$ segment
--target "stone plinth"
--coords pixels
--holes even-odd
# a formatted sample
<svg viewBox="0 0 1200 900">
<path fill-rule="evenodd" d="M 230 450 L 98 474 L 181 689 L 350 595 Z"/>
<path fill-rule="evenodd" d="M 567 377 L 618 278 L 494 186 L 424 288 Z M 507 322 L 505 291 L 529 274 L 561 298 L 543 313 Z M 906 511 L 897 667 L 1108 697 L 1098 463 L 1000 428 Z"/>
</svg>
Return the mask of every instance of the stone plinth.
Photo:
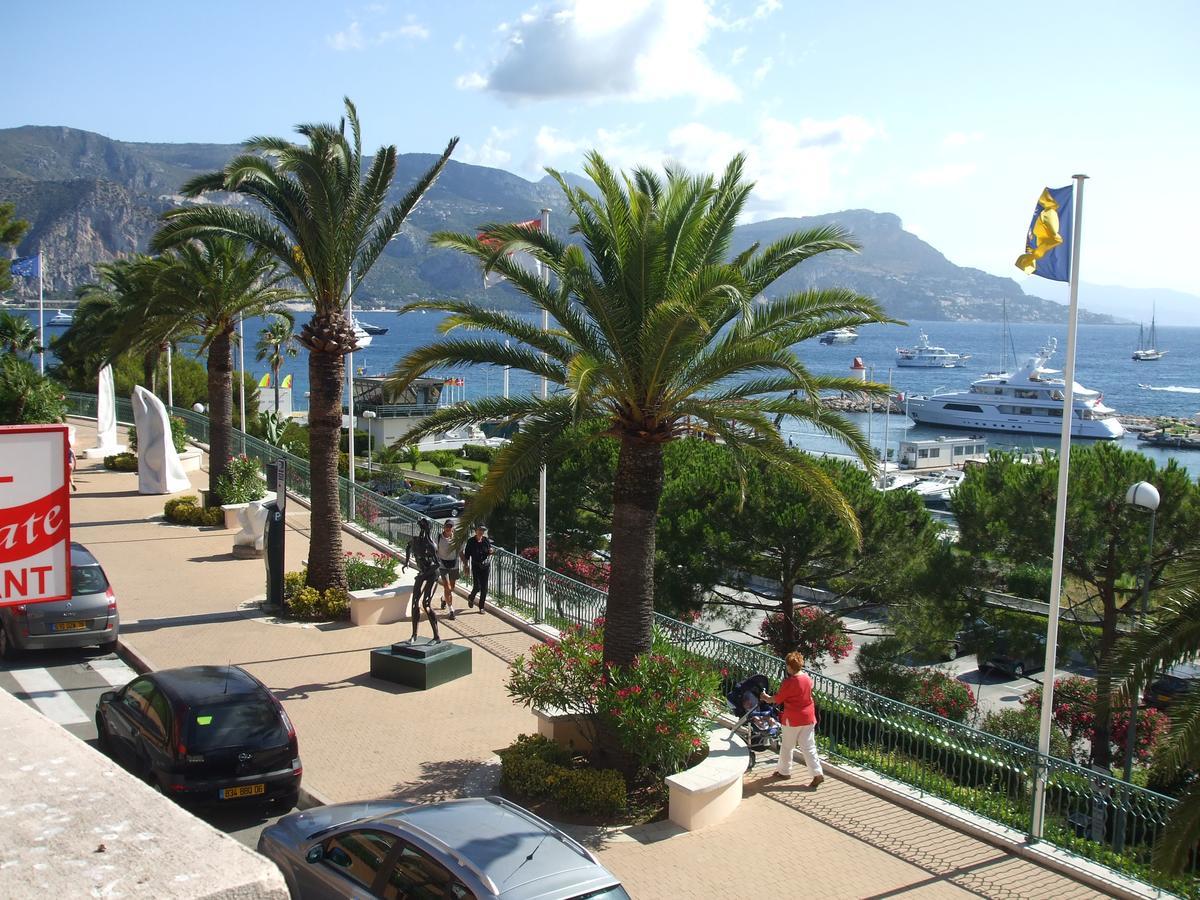
<svg viewBox="0 0 1200 900">
<path fill-rule="evenodd" d="M 399 643 L 371 651 L 370 674 L 374 677 L 422 690 L 426 690 L 470 674 L 472 670 L 471 648 L 447 642 L 433 643 L 431 639 L 418 637 L 414 643 Z"/>
</svg>

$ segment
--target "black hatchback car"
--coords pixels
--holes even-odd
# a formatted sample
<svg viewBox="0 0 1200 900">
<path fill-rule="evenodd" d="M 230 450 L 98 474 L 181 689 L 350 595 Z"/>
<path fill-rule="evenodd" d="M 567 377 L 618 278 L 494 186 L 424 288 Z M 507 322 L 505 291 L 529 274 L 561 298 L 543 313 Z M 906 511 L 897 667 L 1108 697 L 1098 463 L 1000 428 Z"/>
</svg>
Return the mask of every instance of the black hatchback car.
<svg viewBox="0 0 1200 900">
<path fill-rule="evenodd" d="M 256 678 L 237 666 L 197 666 L 157 671 L 138 677 L 121 689 L 104 693 L 97 704 L 96 723 L 101 749 L 158 790 L 181 801 L 203 804 L 221 804 L 248 799 L 272 800 L 289 809 L 297 803 L 302 771 L 295 730 L 280 703 Z"/>
</svg>

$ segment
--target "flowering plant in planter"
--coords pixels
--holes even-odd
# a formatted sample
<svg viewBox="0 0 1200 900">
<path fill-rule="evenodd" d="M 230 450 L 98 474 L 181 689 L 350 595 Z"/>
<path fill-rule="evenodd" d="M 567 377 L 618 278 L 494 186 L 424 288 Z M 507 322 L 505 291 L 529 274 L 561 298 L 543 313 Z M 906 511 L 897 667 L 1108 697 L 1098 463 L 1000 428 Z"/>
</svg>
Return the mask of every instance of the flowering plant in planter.
<svg viewBox="0 0 1200 900">
<path fill-rule="evenodd" d="M 346 552 L 344 556 L 348 591 L 365 590 L 382 588 L 396 581 L 399 562 L 396 558 L 386 553 L 374 552 L 369 557 L 361 552 Z"/>
<path fill-rule="evenodd" d="M 682 769 L 690 756 L 704 746 L 713 699 L 718 693 L 719 673 L 681 658 L 678 652 L 657 635 L 651 651 L 638 657 L 627 669 L 607 668 L 603 662 L 603 618 L 587 628 L 574 626 L 562 633 L 561 639 L 536 645 L 512 663 L 507 686 L 510 696 L 529 707 L 559 710 L 574 717 L 581 731 L 597 747 L 603 736 L 611 735 L 641 777 L 655 781 Z"/>
<path fill-rule="evenodd" d="M 816 671 L 821 669 L 826 658 L 834 662 L 843 660 L 850 654 L 853 644 L 840 618 L 815 607 L 803 606 L 793 612 L 791 629 L 784 612 L 776 612 L 767 616 L 760 625 L 760 634 L 777 656 L 784 657 L 789 653 L 797 650 L 803 655 L 806 667 Z"/>
<path fill-rule="evenodd" d="M 549 546 L 547 553 L 547 567 L 580 582 L 607 592 L 610 572 L 610 565 L 606 562 L 597 562 L 579 554 L 568 553 Z M 538 548 L 534 546 L 521 550 L 519 555 L 528 560 L 536 562 L 538 558 Z"/>
<path fill-rule="evenodd" d="M 977 705 L 976 699 L 970 687 L 946 672 L 936 668 L 919 672 L 905 701 L 911 705 L 956 722 L 964 722 Z"/>
</svg>

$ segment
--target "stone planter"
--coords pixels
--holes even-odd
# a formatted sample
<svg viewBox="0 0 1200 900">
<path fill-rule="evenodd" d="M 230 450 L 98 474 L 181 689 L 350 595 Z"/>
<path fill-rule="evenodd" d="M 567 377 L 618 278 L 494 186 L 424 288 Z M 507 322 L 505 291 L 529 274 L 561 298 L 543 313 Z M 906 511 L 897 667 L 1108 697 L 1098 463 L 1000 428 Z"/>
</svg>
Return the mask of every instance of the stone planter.
<svg viewBox="0 0 1200 900">
<path fill-rule="evenodd" d="M 412 578 L 402 578 L 391 584 L 380 588 L 351 591 L 349 607 L 351 622 L 357 626 L 383 625 L 409 620 L 411 607 Z"/>
<path fill-rule="evenodd" d="M 221 508 L 224 512 L 226 529 L 234 529 L 243 527 L 243 523 L 240 517 L 242 511 L 247 509 L 252 504 L 248 503 L 240 503 L 238 504 L 222 504 Z M 264 503 L 275 499 L 276 495 L 272 492 L 268 492 L 260 501 L 251 501 L 254 503 Z M 214 497 L 213 492 L 209 491 L 206 494 Z"/>
<path fill-rule="evenodd" d="M 709 729 L 708 754 L 700 763 L 684 771 L 666 778 L 669 794 L 669 820 L 688 832 L 718 823 L 730 815 L 742 800 L 742 776 L 748 769 L 751 759 L 749 748 L 740 737 L 725 727 L 715 725 Z"/>
<path fill-rule="evenodd" d="M 231 511 L 236 517 L 235 523 L 240 529 L 234 536 L 232 552 L 235 557 L 244 558 L 262 558 L 266 523 L 268 515 L 265 505 L 275 499 L 275 493 L 268 493 L 264 498 L 244 504 L 231 504 L 222 506 L 226 516 L 227 528 Z"/>
</svg>

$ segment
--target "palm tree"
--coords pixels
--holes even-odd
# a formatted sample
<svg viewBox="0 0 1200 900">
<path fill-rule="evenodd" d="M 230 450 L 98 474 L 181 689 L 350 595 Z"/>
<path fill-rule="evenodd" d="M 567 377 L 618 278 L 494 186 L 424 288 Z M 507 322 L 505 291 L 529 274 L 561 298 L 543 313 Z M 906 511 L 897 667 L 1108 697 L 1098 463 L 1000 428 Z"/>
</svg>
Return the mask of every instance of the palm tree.
<svg viewBox="0 0 1200 900">
<path fill-rule="evenodd" d="M 285 301 L 298 295 L 282 284 L 288 275 L 268 251 L 249 247 L 243 239 L 212 234 L 186 243 L 152 261 L 154 279 L 135 316 L 127 316 L 117 333 L 118 341 L 135 332 L 145 340 L 161 343 L 183 332 L 197 335 L 200 353 L 207 352 L 208 400 L 210 411 L 209 482 L 214 485 L 226 470 L 231 457 L 233 377 L 232 349 L 238 318 L 271 314 Z"/>
<path fill-rule="evenodd" d="M 805 259 L 826 251 L 856 249 L 843 230 L 829 226 L 792 234 L 761 251 L 756 245 L 730 258 L 733 227 L 752 186 L 743 179 L 743 157 L 734 157 L 719 181 L 668 167 L 665 181 L 645 168 L 622 179 L 594 152 L 584 168 L 600 190 L 597 198 L 551 171 L 566 196 L 582 246 L 518 225 L 489 226 L 484 241 L 471 234 L 436 233 L 433 243 L 465 252 L 504 276 L 557 324 L 544 332 L 521 317 L 463 302 L 430 300 L 404 307 L 449 311 L 441 330 L 491 331 L 502 338 L 448 338 L 412 352 L 396 368 L 399 389 L 435 367 L 486 364 L 523 369 L 557 387 L 546 399 L 532 396 L 480 399 L 436 412 L 401 440 L 411 442 L 436 431 L 491 419 L 520 421 L 520 431 L 497 457 L 462 521 L 478 520 L 521 481 L 549 459 L 570 451 L 562 436 L 573 425 L 593 439 L 610 435 L 620 443 L 614 483 L 610 581 L 604 652 L 605 660 L 625 666 L 651 647 L 656 520 L 663 483 L 663 446 L 699 426 L 726 442 L 742 472 L 752 460 L 764 460 L 804 477 L 813 495 L 831 504 L 852 524 L 853 512 L 832 482 L 808 458 L 789 450 L 771 419 L 778 414 L 795 416 L 844 441 L 867 466 L 874 465 L 867 442 L 851 422 L 820 404 L 821 390 L 883 392 L 882 386 L 810 374 L 790 347 L 833 327 L 886 321 L 875 302 L 846 290 L 808 290 L 756 304 L 755 300 L 777 279 Z M 516 250 L 529 250 L 555 277 L 547 284 L 512 259 Z"/>
<path fill-rule="evenodd" d="M 28 357 L 40 349 L 38 331 L 27 317 L 7 310 L 0 310 L 0 350 L 9 353 Z"/>
<path fill-rule="evenodd" d="M 142 364 L 144 386 L 152 387 L 162 349 L 162 341 L 135 327 L 140 311 L 148 301 L 158 270 L 157 262 L 144 254 L 98 265 L 98 280 L 80 286 L 77 290 L 79 301 L 71 326 L 55 344 L 55 351 L 63 366 L 78 376 L 92 378 L 101 366 L 114 363 L 118 357 L 127 352 L 139 356 Z"/>
<path fill-rule="evenodd" d="M 353 103 L 345 99 L 346 116 L 339 125 L 305 124 L 296 129 L 308 142 L 301 146 L 280 138 L 257 137 L 244 142 L 245 153 L 232 159 L 221 172 L 197 177 L 182 187 L 186 196 L 222 191 L 239 194 L 256 202 L 266 212 L 212 205 L 181 208 L 165 213 L 166 222 L 151 244 L 159 250 L 202 235 L 233 234 L 271 253 L 287 267 L 315 308 L 313 318 L 304 325 L 299 340 L 309 352 L 310 411 L 311 542 L 307 573 L 308 584 L 320 590 L 346 584 L 342 545 L 337 463 L 342 416 L 345 355 L 357 345 L 346 311 L 354 286 L 358 286 L 445 166 L 458 140 L 453 138 L 439 158 L 396 205 L 384 206 L 396 169 L 397 149 L 391 145 L 378 150 L 364 174 L 359 120 Z"/>
<path fill-rule="evenodd" d="M 295 358 L 299 352 L 293 342 L 293 321 L 287 316 L 275 314 L 267 326 L 261 329 L 256 346 L 256 361 L 267 361 L 271 369 L 274 388 L 274 412 L 278 414 L 280 403 L 279 371 L 285 359 Z"/>
<path fill-rule="evenodd" d="M 1130 696 L 1141 692 L 1161 671 L 1181 662 L 1194 662 L 1200 659 L 1200 593 L 1195 586 L 1200 580 L 1200 546 L 1199 542 L 1190 548 L 1165 586 L 1168 594 L 1155 611 L 1147 627 L 1134 633 L 1121 643 L 1105 668 L 1115 687 L 1117 696 L 1128 704 Z M 1188 866 L 1195 857 L 1200 839 L 1200 780 L 1194 780 L 1180 796 L 1156 853 L 1158 863 L 1165 869 L 1178 872 Z M 1200 691 L 1192 690 L 1171 709 L 1171 726 L 1163 752 L 1169 770 L 1172 774 L 1186 768 L 1200 772 Z"/>
</svg>

